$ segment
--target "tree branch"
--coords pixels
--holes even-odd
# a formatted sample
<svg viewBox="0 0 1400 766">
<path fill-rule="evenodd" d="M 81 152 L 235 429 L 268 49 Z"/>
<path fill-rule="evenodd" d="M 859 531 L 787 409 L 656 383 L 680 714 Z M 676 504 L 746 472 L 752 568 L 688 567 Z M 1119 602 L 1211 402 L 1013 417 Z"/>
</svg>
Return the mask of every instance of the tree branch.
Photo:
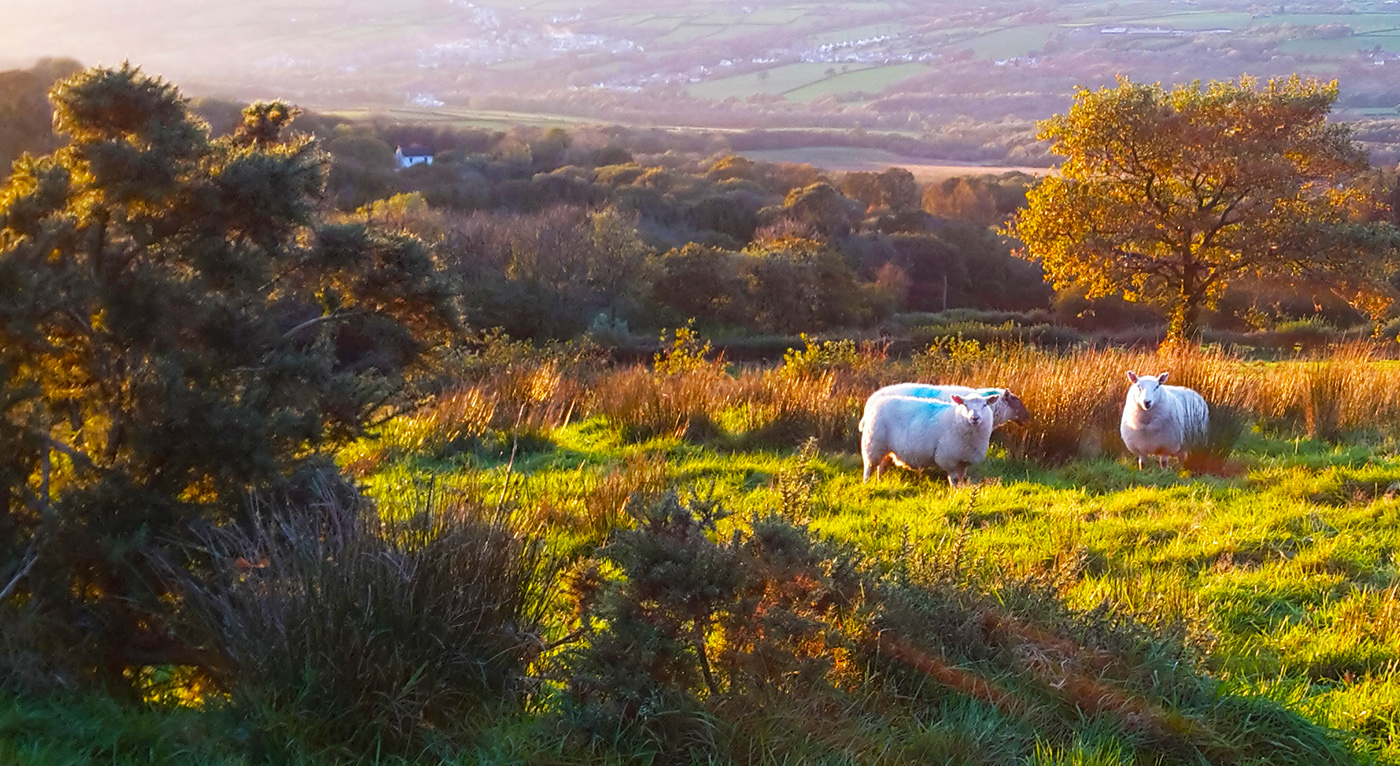
<svg viewBox="0 0 1400 766">
<path fill-rule="evenodd" d="M 34 566 L 38 559 L 37 542 L 32 542 L 26 553 L 24 563 L 4 587 L 0 592 L 0 602 L 4 601 L 10 597 L 20 582 Z"/>
<path fill-rule="evenodd" d="M 287 331 L 282 336 L 282 340 L 289 340 L 303 330 L 330 321 L 341 321 L 360 312 L 350 311 L 336 311 L 329 314 L 325 314 L 306 321 L 301 323 Z"/>
<path fill-rule="evenodd" d="M 98 468 L 97 463 L 88 456 L 82 452 L 51 437 L 46 435 L 44 438 L 50 447 L 68 456 L 78 462 L 85 464 L 85 467 L 95 470 Z"/>
</svg>

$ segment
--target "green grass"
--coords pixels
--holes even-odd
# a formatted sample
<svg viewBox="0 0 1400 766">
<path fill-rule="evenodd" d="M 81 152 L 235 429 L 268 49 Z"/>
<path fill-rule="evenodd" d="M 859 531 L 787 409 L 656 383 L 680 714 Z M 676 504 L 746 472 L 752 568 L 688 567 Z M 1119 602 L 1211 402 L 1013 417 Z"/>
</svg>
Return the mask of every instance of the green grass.
<svg viewBox="0 0 1400 766">
<path fill-rule="evenodd" d="M 926 65 L 919 63 L 907 63 L 846 72 L 787 92 L 783 95 L 789 100 L 808 101 L 825 95 L 859 91 L 870 93 L 878 93 L 904 79 L 931 71 Z"/>
<path fill-rule="evenodd" d="M 781 95 L 828 78 L 826 71 L 832 68 L 839 73 L 843 65 L 823 63 L 793 63 L 764 70 L 707 81 L 690 86 L 689 93 L 697 98 L 722 99 L 733 96 L 742 99 L 755 94 Z M 860 65 L 847 65 L 852 70 L 866 68 Z"/>
<path fill-rule="evenodd" d="M 1103 603 L 1161 628 L 1184 624 L 1206 654 L 1205 666 L 1232 691 L 1279 700 L 1318 723 L 1357 732 L 1357 747 L 1386 762 L 1400 758 L 1400 698 L 1389 696 L 1400 687 L 1400 575 L 1393 557 L 1400 542 L 1400 460 L 1393 443 L 1334 444 L 1277 438 L 1255 430 L 1237 452 L 1245 471 L 1234 478 L 1191 477 L 1160 470 L 1138 471 L 1123 460 L 1078 461 L 1054 469 L 1008 459 L 995 448 L 975 491 L 949 489 L 940 476 L 922 477 L 897 471 L 878 483 L 861 484 L 859 457 L 852 451 L 826 452 L 814 465 L 819 478 L 812 506 L 812 529 L 889 563 L 901 556 L 940 557 L 957 540 L 968 569 L 1033 575 L 1055 565 L 1070 573 L 1060 592 L 1067 605 L 1084 610 Z M 710 488 L 738 513 L 767 510 L 777 502 L 772 480 L 795 460 L 791 450 L 720 452 L 673 438 L 630 444 L 604 422 L 594 419 L 556 431 L 550 448 L 517 459 L 514 469 L 527 497 L 568 508 L 591 482 L 640 455 L 663 461 L 668 482 Z M 412 496 L 404 490 L 440 469 L 459 481 L 504 482 L 503 455 L 470 458 L 458 464 L 429 466 L 410 461 L 388 467 L 370 484 L 385 500 Z"/>
<path fill-rule="evenodd" d="M 1400 459 L 1394 442 L 1372 439 L 1333 444 L 1277 436 L 1256 428 L 1247 434 L 1236 453 L 1242 471 L 1230 478 L 1188 476 L 1157 469 L 1139 472 L 1124 459 L 1079 460 L 1054 468 L 1010 459 L 995 445 L 976 489 L 951 490 L 941 478 L 895 471 L 876 483 L 861 484 L 859 458 L 852 448 L 821 453 L 808 465 L 816 478 L 807 512 L 815 533 L 851 545 L 884 566 L 955 556 L 969 575 L 1051 577 L 1061 600 L 1072 609 L 1108 608 L 1161 630 L 1186 636 L 1204 658 L 1201 666 L 1223 684 L 1221 692 L 1278 702 L 1321 725 L 1344 729 L 1361 759 L 1383 763 L 1400 761 L 1400 574 L 1394 556 L 1400 541 Z M 781 503 L 775 481 L 799 466 L 795 448 L 720 450 L 671 436 L 632 443 L 602 417 L 593 417 L 531 440 L 518 449 L 512 464 L 506 444 L 433 461 L 412 455 L 384 464 L 365 481 L 387 515 L 420 505 L 425 494 L 467 487 L 491 497 L 513 481 L 523 506 L 548 509 L 561 549 L 585 555 L 601 538 L 576 520 L 608 480 L 630 465 L 651 465 L 669 485 L 702 488 L 737 513 L 724 524 L 742 527 L 752 512 L 768 511 Z M 143 712 L 100 701 L 39 702 L 0 698 L 0 761 L 32 763 L 239 763 L 244 734 L 220 712 Z M 1032 763 L 1132 763 L 1134 746 L 1088 717 L 1071 745 L 1058 744 L 987 708 L 972 706 L 925 731 L 946 749 L 949 739 L 988 746 L 1013 731 L 1034 741 Z M 484 734 L 472 761 L 505 763 L 542 755 L 530 741 L 536 733 L 529 717 L 503 720 Z M 841 736 L 873 739 L 891 735 L 856 726 Z"/>
<path fill-rule="evenodd" d="M 1351 27 L 1358 33 L 1363 33 L 1397 29 L 1400 24 L 1400 13 L 1314 14 L 1289 14 L 1272 14 L 1258 17 L 1253 20 L 1252 26 L 1279 24 L 1290 24 L 1296 26 L 1319 26 L 1329 24 L 1337 24 Z"/>
<path fill-rule="evenodd" d="M 953 48 L 970 49 L 979 57 L 984 58 L 1002 59 L 1023 56 L 1042 49 L 1049 37 L 1059 28 L 1053 25 L 1039 25 L 1002 29 L 951 44 Z"/>
<path fill-rule="evenodd" d="M 1235 29 L 1242 29 L 1251 25 L 1251 14 L 1239 12 L 1227 12 L 1199 11 L 1173 14 L 1118 18 L 1115 23 L 1119 22 L 1136 27 L 1157 26 L 1182 30 Z"/>
<path fill-rule="evenodd" d="M 756 25 L 785 25 L 796 21 L 807 15 L 808 11 L 802 8 L 770 8 L 758 10 L 742 17 L 742 23 Z"/>
<path fill-rule="evenodd" d="M 1285 41 L 1279 44 L 1279 49 L 1284 52 L 1328 56 L 1350 56 L 1361 50 L 1369 50 L 1378 44 L 1386 52 L 1400 52 L 1400 32 L 1378 32 L 1331 39 L 1294 39 Z"/>
<path fill-rule="evenodd" d="M 199 764 L 203 766 L 243 766 L 250 762 L 245 732 L 240 732 L 237 721 L 218 712 L 201 713 L 190 710 L 143 709 L 95 696 L 76 697 L 39 701 L 13 697 L 0 693 L 0 763 L 22 766 L 74 766 L 99 763 L 114 766 Z M 281 760 L 286 763 L 305 763 L 304 759 L 289 757 Z"/>
<path fill-rule="evenodd" d="M 657 39 L 658 43 L 666 44 L 687 42 L 705 38 L 727 28 L 721 25 L 708 25 L 687 23 L 679 26 Z"/>
</svg>

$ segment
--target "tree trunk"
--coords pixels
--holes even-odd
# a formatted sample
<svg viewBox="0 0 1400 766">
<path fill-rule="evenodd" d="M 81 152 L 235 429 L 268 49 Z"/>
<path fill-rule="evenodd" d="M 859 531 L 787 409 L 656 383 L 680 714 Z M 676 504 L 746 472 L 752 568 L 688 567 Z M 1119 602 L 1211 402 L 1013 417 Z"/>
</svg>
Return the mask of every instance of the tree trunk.
<svg viewBox="0 0 1400 766">
<path fill-rule="evenodd" d="M 1168 344 L 1194 343 L 1199 342 L 1201 333 L 1200 320 L 1200 311 L 1203 298 L 1203 291 L 1198 279 L 1195 264 L 1190 261 L 1188 257 L 1183 268 L 1178 294 L 1171 307 L 1167 339 Z"/>
</svg>

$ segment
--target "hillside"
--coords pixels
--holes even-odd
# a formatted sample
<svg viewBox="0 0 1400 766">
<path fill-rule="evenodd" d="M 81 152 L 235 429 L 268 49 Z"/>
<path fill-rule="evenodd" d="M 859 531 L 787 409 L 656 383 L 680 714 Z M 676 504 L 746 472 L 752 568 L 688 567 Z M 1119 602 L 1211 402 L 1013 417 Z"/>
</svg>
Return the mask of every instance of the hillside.
<svg viewBox="0 0 1400 766">
<path fill-rule="evenodd" d="M 210 4 L 164 0 L 136 5 L 60 0 L 11 10 L 13 32 L 0 65 L 21 66 L 40 56 L 68 55 L 89 63 L 139 62 L 196 92 L 250 98 L 274 94 L 315 108 L 408 108 L 419 114 L 447 113 L 463 120 L 484 113 L 548 114 L 555 120 L 736 128 L 773 127 L 881 130 L 932 140 L 968 120 L 1022 137 L 1003 157 L 977 157 L 953 150 L 949 158 L 1045 165 L 1030 133 L 1030 122 L 1063 109 L 1074 87 L 1110 83 L 1115 74 L 1166 82 L 1291 74 L 1342 80 L 1338 118 L 1369 121 L 1371 148 L 1387 161 L 1396 155 L 1394 135 L 1400 63 L 1400 6 L 1393 0 L 1336 0 L 1287 5 L 1225 0 L 1030 3 L 1014 0 L 985 4 L 962 0 L 933 4 L 894 0 L 823 2 L 780 0 L 661 0 L 642 9 L 613 0 L 421 0 L 393 5 L 327 2 Z M 74 17 L 89 20 L 79 31 L 67 27 Z"/>
</svg>

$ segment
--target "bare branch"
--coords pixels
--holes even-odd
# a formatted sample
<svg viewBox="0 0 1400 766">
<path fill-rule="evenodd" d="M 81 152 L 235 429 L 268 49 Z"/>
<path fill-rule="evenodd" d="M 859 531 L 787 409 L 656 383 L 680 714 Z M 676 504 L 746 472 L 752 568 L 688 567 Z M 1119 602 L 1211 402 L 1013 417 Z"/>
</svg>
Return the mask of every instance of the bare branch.
<svg viewBox="0 0 1400 766">
<path fill-rule="evenodd" d="M 36 563 L 38 559 L 37 543 L 32 543 L 26 553 L 24 562 L 20 568 L 4 587 L 0 592 L 0 602 L 4 601 L 10 597 L 22 579 L 26 576 Z"/>
<path fill-rule="evenodd" d="M 342 321 L 357 312 L 343 311 L 336 311 L 329 314 L 325 314 L 306 321 L 301 323 L 287 331 L 282 336 L 282 340 L 289 340 L 305 329 L 330 321 Z"/>
</svg>

